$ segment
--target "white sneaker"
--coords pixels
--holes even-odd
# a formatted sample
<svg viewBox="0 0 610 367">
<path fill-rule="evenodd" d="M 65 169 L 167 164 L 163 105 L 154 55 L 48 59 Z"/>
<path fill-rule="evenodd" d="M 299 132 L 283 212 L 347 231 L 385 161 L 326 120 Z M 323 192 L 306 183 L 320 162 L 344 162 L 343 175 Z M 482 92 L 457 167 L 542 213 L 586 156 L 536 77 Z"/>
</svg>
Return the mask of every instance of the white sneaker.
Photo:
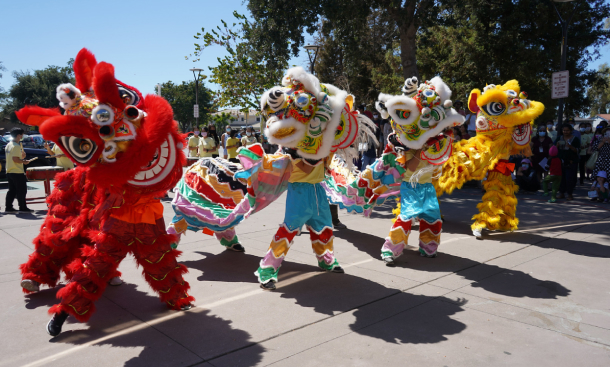
<svg viewBox="0 0 610 367">
<path fill-rule="evenodd" d="M 108 284 L 112 286 L 117 286 L 123 284 L 123 281 L 119 276 L 111 278 L 108 282 Z"/>
<path fill-rule="evenodd" d="M 37 282 L 29 279 L 23 279 L 20 284 L 22 288 L 23 288 L 30 292 L 38 292 L 40 288 L 40 283 Z"/>
<path fill-rule="evenodd" d="M 472 232 L 474 236 L 478 239 L 480 239 L 482 236 L 482 229 L 480 228 L 473 230 L 473 232 Z"/>
</svg>

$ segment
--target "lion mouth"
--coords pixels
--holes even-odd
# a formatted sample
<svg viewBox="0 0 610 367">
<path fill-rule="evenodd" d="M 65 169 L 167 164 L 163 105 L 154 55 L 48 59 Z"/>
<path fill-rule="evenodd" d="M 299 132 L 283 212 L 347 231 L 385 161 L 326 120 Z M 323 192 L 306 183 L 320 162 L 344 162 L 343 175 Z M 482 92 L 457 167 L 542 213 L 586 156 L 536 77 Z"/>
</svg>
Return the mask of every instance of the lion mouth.
<svg viewBox="0 0 610 367">
<path fill-rule="evenodd" d="M 149 163 L 141 169 L 129 183 L 135 186 L 149 186 L 160 182 L 166 178 L 172 171 L 175 165 L 177 153 L 177 148 L 171 135 L 168 135 L 167 139 L 163 143 L 156 151 Z"/>
<path fill-rule="evenodd" d="M 282 139 L 289 136 L 293 135 L 296 131 L 297 130 L 293 127 L 288 127 L 286 128 L 281 128 L 272 134 L 274 138 L 278 139 Z"/>
</svg>

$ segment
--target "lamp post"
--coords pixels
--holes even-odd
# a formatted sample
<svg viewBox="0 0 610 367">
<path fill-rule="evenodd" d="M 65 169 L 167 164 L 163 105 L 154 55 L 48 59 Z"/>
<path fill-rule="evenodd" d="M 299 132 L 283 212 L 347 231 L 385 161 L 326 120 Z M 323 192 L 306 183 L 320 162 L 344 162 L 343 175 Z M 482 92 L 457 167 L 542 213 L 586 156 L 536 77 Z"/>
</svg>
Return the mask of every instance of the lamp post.
<svg viewBox="0 0 610 367">
<path fill-rule="evenodd" d="M 194 116 L 196 119 L 196 127 L 199 127 L 198 122 L 199 112 L 198 107 L 198 82 L 200 75 L 201 71 L 203 71 L 203 69 L 195 68 L 193 68 L 188 70 L 192 71 L 195 78 L 196 94 L 196 103 L 194 107 Z"/>
<path fill-rule="evenodd" d="M 552 4 L 559 18 L 562 29 L 562 37 L 561 60 L 561 64 L 560 71 L 566 70 L 567 50 L 567 36 L 568 26 L 574 14 L 573 10 L 569 18 L 566 22 L 562 17 L 554 3 L 556 2 L 563 3 L 571 2 L 574 0 L 552 0 Z M 560 98 L 558 102 L 558 124 L 556 130 L 561 128 L 563 121 L 563 117 L 564 103 L 563 98 Z"/>
<path fill-rule="evenodd" d="M 314 75 L 315 75 L 314 68 L 315 63 L 317 56 L 318 51 L 320 47 L 321 46 L 309 44 L 303 47 L 307 50 L 307 52 L 310 62 L 310 73 Z M 314 55 L 313 54 L 313 59 L 310 51 L 312 51 Z"/>
</svg>

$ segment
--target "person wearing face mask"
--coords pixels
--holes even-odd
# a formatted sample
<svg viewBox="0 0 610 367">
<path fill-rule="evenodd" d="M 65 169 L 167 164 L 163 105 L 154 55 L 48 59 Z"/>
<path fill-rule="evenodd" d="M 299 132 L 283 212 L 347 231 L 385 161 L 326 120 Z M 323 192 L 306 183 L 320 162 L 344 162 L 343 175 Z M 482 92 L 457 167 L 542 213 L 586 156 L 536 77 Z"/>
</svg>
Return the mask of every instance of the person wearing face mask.
<svg viewBox="0 0 610 367">
<path fill-rule="evenodd" d="M 257 140 L 252 127 L 247 127 L 246 132 L 246 136 L 245 136 L 241 138 L 241 142 L 242 146 L 246 147 L 254 144 L 257 143 Z"/>
<path fill-rule="evenodd" d="M 573 131 L 572 134 L 578 138 L 580 139 L 581 138 L 581 134 L 580 130 L 576 128 L 575 121 L 573 117 L 569 117 L 571 118 L 568 118 L 568 124 L 572 127 Z"/>
<path fill-rule="evenodd" d="M 607 173 L 610 172 L 610 128 L 604 128 L 602 131 L 602 135 L 600 139 L 595 139 L 592 145 L 592 150 L 598 152 L 598 157 L 596 161 L 592 176 L 598 183 L 600 187 L 604 187 L 605 182 L 606 178 L 600 176 L 599 173 L 603 172 Z M 603 190 L 604 197 L 603 198 L 604 202 L 608 203 L 608 190 Z"/>
<path fill-rule="evenodd" d="M 584 185 L 584 180 L 586 176 L 586 164 L 591 155 L 590 151 L 591 143 L 593 138 L 593 134 L 589 123 L 579 123 L 579 129 L 581 133 L 581 145 L 579 161 L 579 175 L 580 185 Z"/>
<path fill-rule="evenodd" d="M 231 137 L 231 134 L 232 130 L 230 126 L 226 126 L 225 128 L 225 132 L 222 134 L 221 138 L 221 142 L 220 142 L 223 149 L 223 158 L 226 159 L 228 158 L 227 144 L 227 140 Z"/>
<path fill-rule="evenodd" d="M 217 133 L 216 128 L 217 127 L 213 124 L 209 124 L 211 125 L 208 125 L 208 136 L 212 137 L 214 139 L 216 146 L 216 151 L 215 153 L 217 157 L 219 153 L 219 151 L 218 150 L 220 146 L 220 140 Z"/>
<path fill-rule="evenodd" d="M 556 142 L 559 152 L 558 156 L 562 161 L 562 175 L 561 184 L 559 189 L 560 195 L 556 198 L 564 199 L 567 192 L 567 200 L 573 200 L 573 191 L 576 185 L 579 157 L 580 139 L 573 134 L 574 130 L 570 124 L 564 124 L 562 128 L 562 135 Z"/>
<path fill-rule="evenodd" d="M 202 134 L 202 138 L 200 139 L 199 146 L 199 158 L 208 157 L 214 158 L 218 157 L 218 147 L 214 138 L 210 136 L 208 127 L 204 127 Z"/>
<path fill-rule="evenodd" d="M 188 143 L 188 157 L 197 158 L 198 156 L 198 152 L 197 152 L 199 144 L 200 136 L 199 138 L 200 133 L 199 129 L 195 128 L 193 135 L 189 138 Z"/>
<path fill-rule="evenodd" d="M 532 160 L 533 168 L 535 169 L 538 180 L 542 181 L 544 175 L 546 175 L 546 169 L 539 164 L 546 158 L 548 161 L 549 157 L 549 150 L 553 143 L 550 137 L 547 136 L 547 127 L 544 125 L 540 125 L 537 130 L 537 137 L 531 139 L 531 147 L 533 154 Z"/>
<path fill-rule="evenodd" d="M 550 121 L 547 121 L 547 136 L 553 141 L 555 141 L 557 137 L 557 133 L 555 130 L 554 126 L 554 122 L 552 120 L 548 120 Z"/>
<path fill-rule="evenodd" d="M 532 167 L 532 163 L 528 158 L 521 160 L 521 165 L 517 171 L 516 176 L 516 184 L 519 186 L 520 190 L 536 192 L 540 189 L 540 182 L 537 177 L 536 170 Z"/>
</svg>

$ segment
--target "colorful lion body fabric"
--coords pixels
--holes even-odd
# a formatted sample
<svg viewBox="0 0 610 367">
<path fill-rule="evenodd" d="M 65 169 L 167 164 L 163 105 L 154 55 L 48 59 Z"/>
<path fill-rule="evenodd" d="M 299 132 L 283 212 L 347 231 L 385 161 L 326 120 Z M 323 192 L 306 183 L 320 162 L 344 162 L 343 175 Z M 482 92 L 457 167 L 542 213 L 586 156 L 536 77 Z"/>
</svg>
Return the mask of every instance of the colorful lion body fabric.
<svg viewBox="0 0 610 367">
<path fill-rule="evenodd" d="M 194 299 L 186 293 L 190 285 L 181 277 L 188 269 L 175 261 L 180 252 L 171 247 L 177 242 L 177 236 L 166 233 L 163 217 L 163 207 L 160 200 L 180 179 L 185 158 L 182 152 L 182 139 L 178 134 L 171 107 L 164 99 L 151 95 L 142 98 L 139 92 L 115 79 L 113 65 L 103 62 L 98 63 L 88 50 L 82 49 L 76 57 L 74 65 L 76 85 L 64 84 L 58 87 L 57 96 L 66 112 L 62 115 L 57 109 L 45 109 L 33 106 L 25 107 L 16 114 L 26 124 L 38 126 L 45 139 L 54 141 L 68 157 L 78 165 L 76 169 L 57 175 L 54 193 L 48 198 L 49 211 L 40 233 L 34 241 L 35 251 L 21 268 L 23 279 L 54 286 L 59 278 L 60 269 L 65 272 L 70 283 L 58 292 L 59 304 L 51 308 L 50 313 L 72 315 L 80 321 L 87 321 L 95 309 L 94 303 L 103 293 L 109 279 L 119 274 L 117 268 L 123 258 L 131 252 L 142 267 L 144 278 L 170 308 L 179 309 L 189 306 Z"/>
<path fill-rule="evenodd" d="M 543 113 L 545 107 L 542 103 L 528 100 L 526 92 L 521 92 L 517 80 L 512 80 L 501 86 L 487 85 L 482 92 L 476 88 L 470 94 L 468 106 L 473 113 L 478 113 L 476 124 L 477 133 L 475 137 L 454 144 L 455 153 L 443 166 L 443 174 L 435 184 L 438 195 L 451 192 L 470 180 L 482 180 L 488 175 L 483 185 L 486 192 L 481 203 L 476 206 L 480 212 L 473 217 L 475 221 L 472 226 L 473 234 L 479 238 L 482 229 L 513 231 L 517 229 L 518 221 L 515 215 L 517 200 L 514 194 L 518 188 L 513 182 L 511 175 L 515 165 L 508 163 L 509 156 L 518 154 L 531 155 L 530 145 L 531 127 L 532 121 Z"/>
<path fill-rule="evenodd" d="M 346 92 L 331 85 L 321 84 L 316 77 L 306 72 L 300 66 L 287 71 L 280 86 L 276 86 L 265 92 L 261 98 L 262 113 L 267 118 L 265 133 L 270 143 L 283 146 L 284 153 L 264 154 L 260 144 L 239 148 L 238 155 L 242 165 L 231 164 L 221 159 L 203 158 L 188 169 L 183 179 L 178 185 L 173 205 L 176 213 L 168 232 L 180 234 L 188 229 L 214 233 L 223 245 L 234 250 L 243 251 L 233 228 L 246 218 L 264 208 L 287 190 L 288 194 L 285 219 L 273 239 L 268 251 L 255 274 L 266 289 L 273 289 L 282 262 L 294 238 L 304 224 L 308 226 L 314 251 L 321 269 L 338 272 L 342 271 L 334 256 L 332 224 L 328 201 L 322 184 L 334 152 L 350 159 L 356 152 L 349 146 L 366 139 L 364 135 L 372 135 L 370 129 L 372 122 L 353 110 L 353 97 Z"/>
<path fill-rule="evenodd" d="M 438 76 L 419 85 L 416 77 L 406 80 L 402 90 L 404 94 L 395 96 L 380 94 L 376 107 L 384 119 L 390 117 L 394 133 L 390 135 L 382 156 L 354 177 L 344 174 L 346 168 L 340 162 L 336 162 L 332 174 L 325 182 L 328 195 L 333 203 L 337 203 L 349 211 L 362 212 L 366 217 L 370 214 L 375 205 L 382 203 L 387 197 L 400 194 L 401 198 L 400 213 L 382 247 L 382 257 L 390 266 L 397 257 L 401 255 L 406 245 L 414 217 L 420 219 L 420 252 L 422 256 L 434 257 L 440 242 L 440 234 L 442 225 L 438 204 L 431 178 L 438 172 L 440 165 L 448 160 L 452 153 L 452 135 L 445 135 L 446 129 L 462 124 L 465 119 L 452 108 L 451 91 Z"/>
</svg>

